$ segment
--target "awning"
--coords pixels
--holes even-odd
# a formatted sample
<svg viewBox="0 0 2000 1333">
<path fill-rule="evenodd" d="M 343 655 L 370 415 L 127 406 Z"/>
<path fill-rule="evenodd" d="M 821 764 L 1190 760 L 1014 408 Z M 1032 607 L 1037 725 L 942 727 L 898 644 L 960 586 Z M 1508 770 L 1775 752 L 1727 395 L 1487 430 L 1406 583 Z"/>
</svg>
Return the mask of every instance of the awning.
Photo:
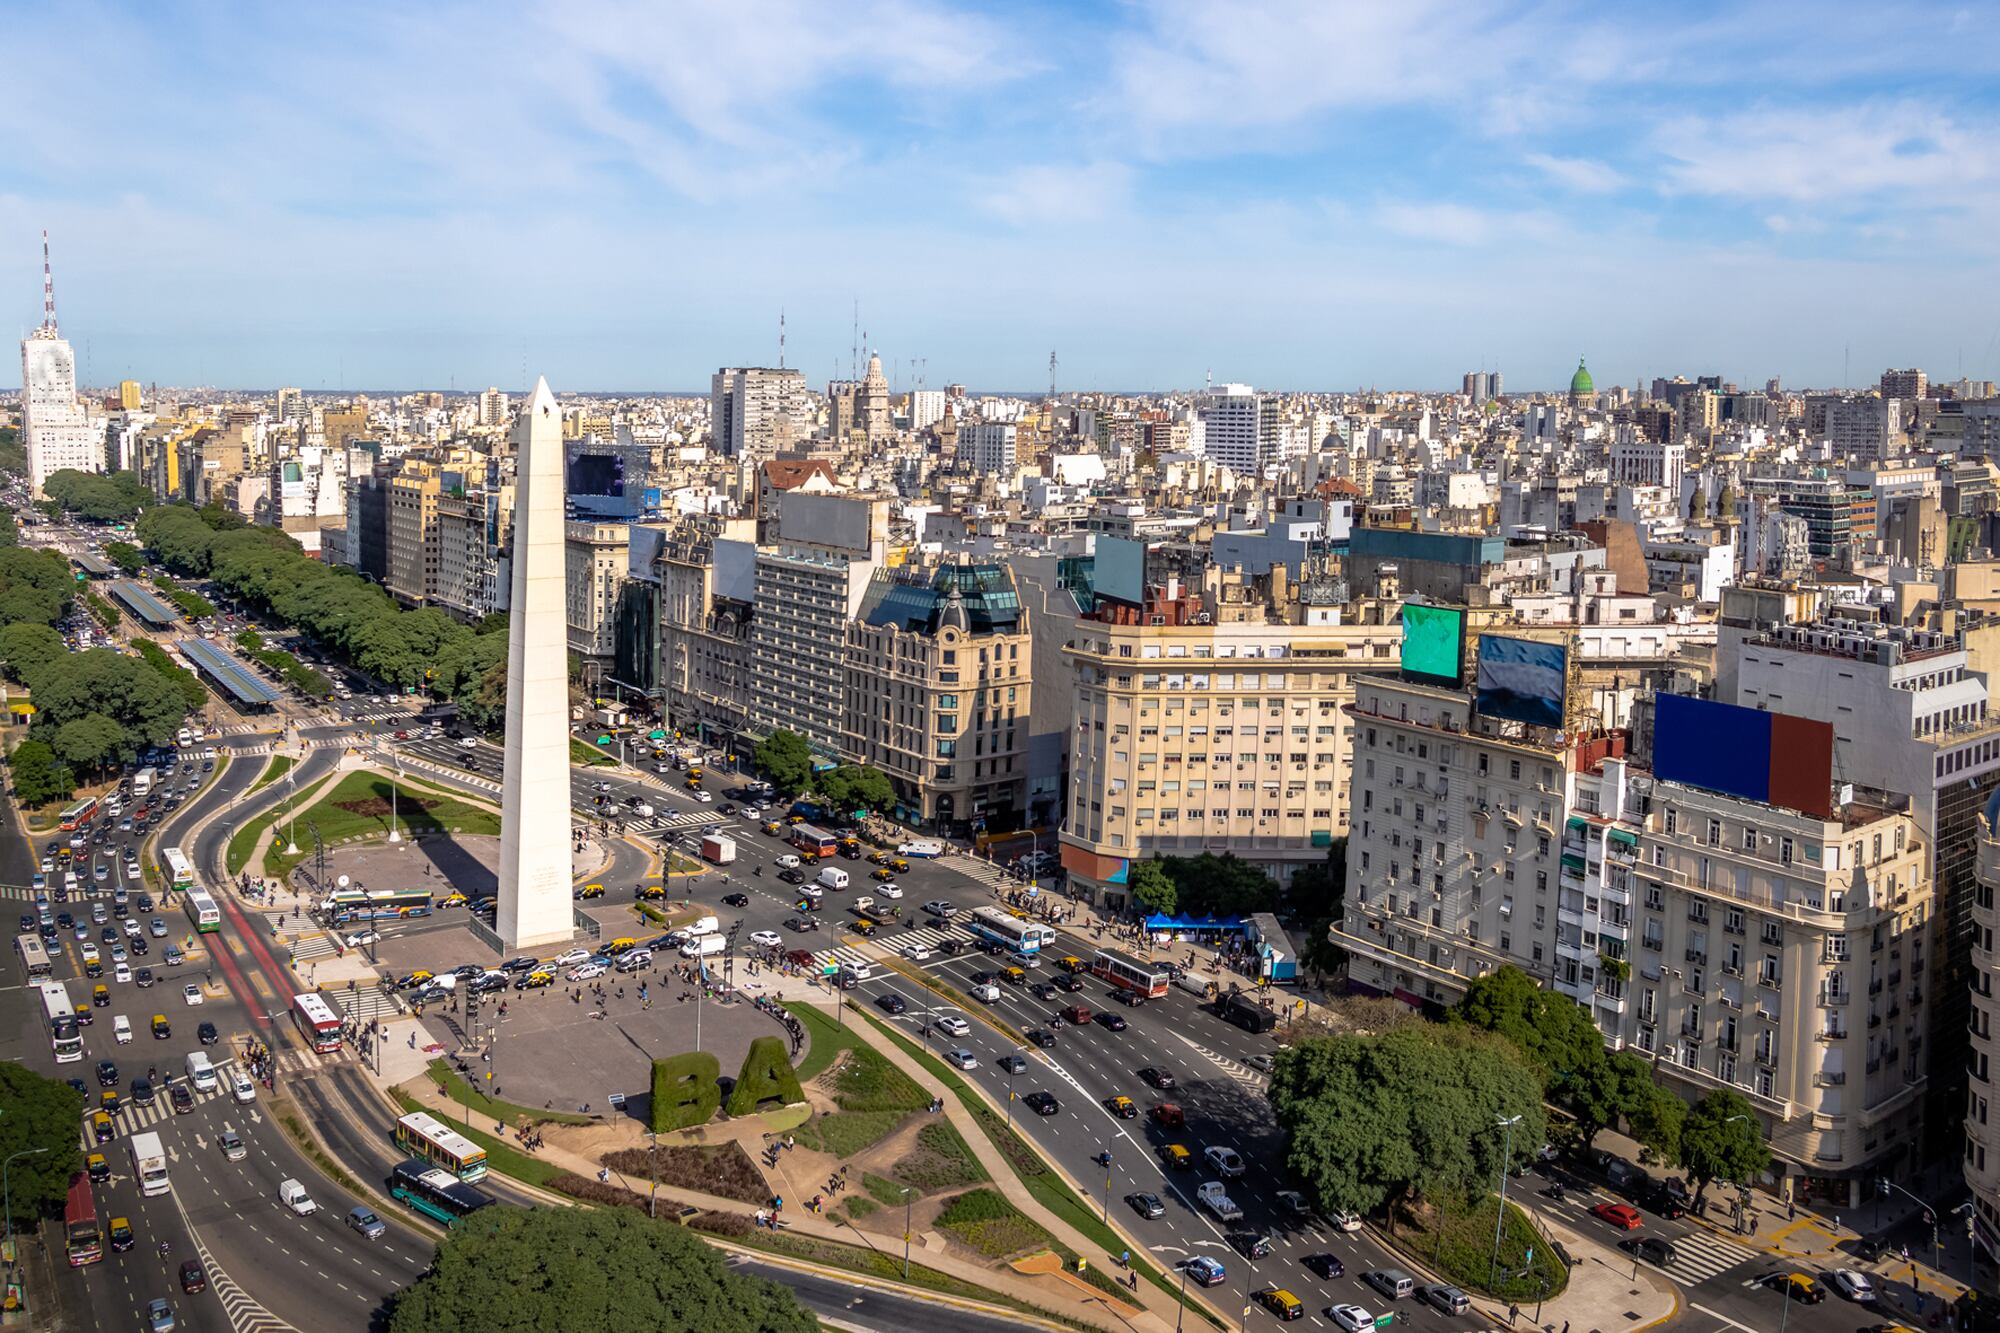
<svg viewBox="0 0 2000 1333">
<path fill-rule="evenodd" d="M 1572 853 L 1564 853 L 1560 859 L 1563 868 L 1581 873 L 1585 868 L 1585 863 L 1583 857 Z"/>
<path fill-rule="evenodd" d="M 1638 839 L 1636 834 L 1630 830 L 1615 828 L 1608 831 L 1608 840 L 1621 843 L 1629 847 L 1636 848 Z"/>
<path fill-rule="evenodd" d="M 1582 817 L 1573 815 L 1566 820 L 1566 829 L 1580 832 L 1588 828 L 1588 821 Z"/>
</svg>

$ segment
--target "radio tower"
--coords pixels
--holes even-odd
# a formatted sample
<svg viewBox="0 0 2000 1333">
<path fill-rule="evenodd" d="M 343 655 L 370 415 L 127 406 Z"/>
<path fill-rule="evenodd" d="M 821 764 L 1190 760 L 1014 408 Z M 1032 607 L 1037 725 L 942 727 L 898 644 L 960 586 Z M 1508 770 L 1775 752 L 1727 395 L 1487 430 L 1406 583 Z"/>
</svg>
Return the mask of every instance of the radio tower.
<svg viewBox="0 0 2000 1333">
<path fill-rule="evenodd" d="M 781 370 L 785 368 L 786 342 L 785 313 L 781 307 L 778 346 L 779 353 L 778 366 Z"/>
<path fill-rule="evenodd" d="M 1049 359 L 1049 390 L 1047 395 L 1052 404 L 1056 396 L 1056 384 L 1058 365 L 1057 353 L 1052 349 Z"/>
<path fill-rule="evenodd" d="M 41 327 L 49 336 L 55 336 L 58 331 L 53 285 L 48 232 L 44 228 L 42 235 L 44 258 L 44 319 Z"/>
</svg>

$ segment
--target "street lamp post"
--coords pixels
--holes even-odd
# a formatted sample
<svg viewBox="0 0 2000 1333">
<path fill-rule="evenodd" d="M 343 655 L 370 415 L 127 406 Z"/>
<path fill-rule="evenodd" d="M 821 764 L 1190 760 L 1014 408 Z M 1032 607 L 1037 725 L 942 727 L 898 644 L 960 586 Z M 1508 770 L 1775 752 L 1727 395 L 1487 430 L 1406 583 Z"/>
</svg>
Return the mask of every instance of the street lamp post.
<svg viewBox="0 0 2000 1333">
<path fill-rule="evenodd" d="M 41 1155 L 50 1152 L 46 1147 L 19 1151 L 6 1158 L 4 1163 L 0 1163 L 0 1207 L 5 1213 L 5 1235 L 8 1254 L 12 1255 L 11 1188 L 10 1172 L 13 1161 L 26 1156 Z M 26 1310 L 25 1282 L 23 1288 L 23 1309 Z"/>
<path fill-rule="evenodd" d="M 910 1253 L 912 1230 L 912 1217 L 913 1197 L 911 1189 L 903 1186 L 902 1191 L 906 1208 L 905 1233 L 904 1232 L 905 1249 L 903 1265 L 903 1278 L 906 1283 L 909 1279 Z"/>
<path fill-rule="evenodd" d="M 287 774 L 287 829 L 285 855 L 299 855 L 299 849 L 296 842 L 296 774 L 297 768 L 296 763 Z"/>
<path fill-rule="evenodd" d="M 1893 1190 L 1903 1194 L 1919 1204 L 1923 1211 L 1924 1220 L 1932 1227 L 1934 1267 L 1942 1271 L 1939 1215 L 1935 1207 L 1906 1188 L 1884 1178 L 1879 1184 L 1883 1193 Z"/>
<path fill-rule="evenodd" d="M 1181 1275 L 1179 1298 L 1179 1306 L 1175 1329 L 1175 1333 L 1183 1333 L 1184 1319 L 1186 1310 L 1185 1297 L 1188 1272 L 1188 1261 L 1184 1259 L 1180 1265 Z"/>
<path fill-rule="evenodd" d="M 400 844 L 402 840 L 398 818 L 398 781 L 400 769 L 399 761 L 392 759 L 391 785 L 392 801 L 392 811 L 391 830 L 388 840 L 391 844 Z"/>
<path fill-rule="evenodd" d="M 1489 1286 L 1497 1285 L 1497 1261 L 1504 1219 L 1506 1181 L 1511 1161 L 1511 1132 L 1513 1127 L 1520 1122 L 1521 1115 L 1497 1120 L 1497 1127 L 1503 1128 L 1503 1156 L 1500 1169 L 1499 1198 L 1493 1247 L 1489 1268 Z"/>
</svg>

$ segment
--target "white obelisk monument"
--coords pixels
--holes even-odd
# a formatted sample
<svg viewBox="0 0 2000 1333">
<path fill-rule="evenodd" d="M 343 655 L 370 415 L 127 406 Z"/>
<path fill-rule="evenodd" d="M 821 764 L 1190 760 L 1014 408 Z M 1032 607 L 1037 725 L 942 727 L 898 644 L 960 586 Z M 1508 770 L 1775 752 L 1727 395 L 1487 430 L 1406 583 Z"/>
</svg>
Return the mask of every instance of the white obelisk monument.
<svg viewBox="0 0 2000 1333">
<path fill-rule="evenodd" d="M 510 951 L 526 950 L 569 940 L 574 934 L 571 879 L 565 541 L 564 456 L 560 411 L 545 379 L 539 379 L 512 430 L 517 464 L 513 531 L 501 853 L 496 929 Z"/>
</svg>

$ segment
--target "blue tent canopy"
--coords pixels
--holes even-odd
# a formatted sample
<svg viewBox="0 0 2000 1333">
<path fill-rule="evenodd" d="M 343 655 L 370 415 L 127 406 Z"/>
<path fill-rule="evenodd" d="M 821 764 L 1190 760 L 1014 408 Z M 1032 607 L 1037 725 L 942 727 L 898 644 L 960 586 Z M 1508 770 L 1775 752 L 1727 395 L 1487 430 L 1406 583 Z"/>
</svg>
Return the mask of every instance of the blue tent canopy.
<svg viewBox="0 0 2000 1333">
<path fill-rule="evenodd" d="M 1175 915 L 1155 914 L 1146 919 L 1145 928 L 1149 931 L 1241 931 L 1245 924 L 1244 918 L 1238 916 L 1220 917 L 1212 915 L 1199 918 Z"/>
</svg>

